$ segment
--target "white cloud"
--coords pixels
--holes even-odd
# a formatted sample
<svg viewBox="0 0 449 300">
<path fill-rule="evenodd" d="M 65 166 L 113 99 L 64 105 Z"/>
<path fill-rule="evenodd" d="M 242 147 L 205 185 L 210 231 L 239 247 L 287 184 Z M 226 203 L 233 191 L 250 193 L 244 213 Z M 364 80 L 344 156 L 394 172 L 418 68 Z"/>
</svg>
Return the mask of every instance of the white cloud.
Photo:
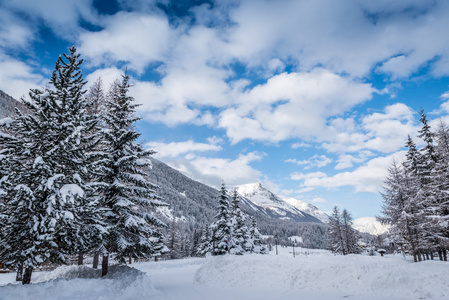
<svg viewBox="0 0 449 300">
<path fill-rule="evenodd" d="M 307 174 L 295 172 L 290 175 L 290 179 L 295 180 L 305 180 L 313 178 L 320 178 L 327 177 L 326 173 L 324 173 L 319 171 L 317 172 L 307 173 Z"/>
<path fill-rule="evenodd" d="M 55 35 L 66 40 L 70 40 L 73 41 L 78 34 L 83 30 L 79 24 L 81 19 L 95 24 L 99 23 L 100 19 L 91 5 L 93 1 L 89 0 L 67 0 L 63 1 L 43 0 L 23 0 L 19 1 L 4 1 L 2 8 L 28 15 L 27 19 L 30 27 L 39 26 L 37 22 L 43 21 L 46 26 L 50 27 Z"/>
<path fill-rule="evenodd" d="M 80 50 L 84 55 L 88 57 L 91 64 L 97 66 L 104 64 L 107 66 L 112 63 L 124 61 L 129 63 L 129 68 L 141 72 L 147 67 L 149 63 L 157 61 L 165 61 L 165 54 L 170 48 L 170 40 L 174 37 L 174 33 L 170 28 L 167 18 L 157 15 L 151 15 L 133 12 L 120 12 L 104 20 L 105 29 L 97 32 L 84 32 L 79 36 L 80 44 Z"/>
<path fill-rule="evenodd" d="M 130 92 L 141 105 L 138 110 L 145 120 L 175 126 L 188 123 L 223 128 L 233 144 L 246 139 L 273 142 L 299 138 L 305 142 L 293 144 L 293 148 L 306 147 L 307 143 L 324 143 L 323 147 L 330 152 L 343 153 L 371 150 L 387 153 L 398 150 L 402 146 L 406 135 L 416 131 L 414 113 L 410 108 L 400 103 L 386 107 L 384 112 L 371 114 L 360 120 L 355 115 L 346 115 L 360 104 L 370 100 L 374 93 L 382 93 L 360 78 L 374 71 L 389 74 L 394 78 L 408 76 L 427 63 L 435 76 L 447 75 L 449 58 L 449 37 L 445 31 L 449 24 L 449 4 L 444 1 L 423 2 L 417 1 L 403 1 L 399 4 L 392 4 L 388 1 L 371 2 L 355 0 L 337 4 L 333 0 L 307 1 L 264 1 L 218 2 L 213 6 L 205 5 L 192 9 L 196 19 L 179 19 L 175 25 L 169 23 L 169 17 L 145 2 L 122 4 L 139 11 L 123 11 L 113 15 L 97 15 L 90 1 L 63 1 L 50 5 L 51 0 L 25 0 L 20 2 L 10 1 L 3 3 L 0 14 L 7 20 L 17 20 L 16 11 L 28 15 L 31 23 L 10 21 L 14 26 L 0 29 L 0 41 L 22 47 L 33 37 L 35 20 L 41 20 L 62 38 L 80 41 L 80 51 L 91 65 L 105 68 L 88 75 L 89 80 L 98 75 L 113 77 L 120 72 L 114 66 L 124 64 L 140 73 L 155 66 L 162 79 L 157 82 L 135 80 Z M 42 82 L 42 78 L 24 65 L 8 59 L 12 65 L 2 66 L 0 87 L 16 96 L 27 92 L 30 87 Z M 348 168 L 359 159 L 340 156 L 336 169 Z M 80 28 L 80 19 L 100 26 L 101 30 L 93 32 Z M 256 73 L 264 82 L 254 87 L 250 79 Z M 243 66 L 243 74 L 234 74 L 233 63 Z M 291 66 L 291 73 L 283 73 L 287 65 Z M 6 66 L 13 74 L 6 74 Z"/>
<path fill-rule="evenodd" d="M 303 142 L 299 142 L 301 143 L 295 143 L 291 145 L 292 150 L 293 149 L 304 148 L 308 148 L 312 147 L 311 145 Z"/>
<path fill-rule="evenodd" d="M 406 152 L 401 151 L 384 157 L 376 157 L 369 161 L 364 165 L 359 167 L 352 171 L 338 173 L 332 176 L 328 176 L 321 172 L 305 174 L 299 174 L 295 173 L 291 175 L 291 179 L 298 180 L 302 180 L 301 188 L 310 189 L 322 188 L 331 189 L 346 186 L 353 186 L 356 192 L 368 192 L 377 193 L 381 190 L 384 180 L 388 174 L 388 170 L 394 158 L 397 161 L 402 161 Z"/>
<path fill-rule="evenodd" d="M 391 5 L 385 2 L 376 6 L 354 0 L 337 6 L 333 1 L 302 2 L 287 0 L 276 2 L 241 1 L 240 5 L 226 5 L 220 2 L 215 7 L 203 6 L 191 10 L 197 17 L 193 26 L 188 24 L 188 19 L 180 20 L 177 26 L 170 26 L 168 18 L 159 11 L 142 9 L 138 12 L 121 12 L 111 16 L 102 16 L 100 21 L 103 29 L 96 32 L 84 32 L 80 34 L 81 50 L 94 65 L 108 66 L 127 61 L 129 67 L 141 72 L 155 64 L 162 77 L 160 83 L 137 81 L 131 93 L 142 106 L 138 109 L 146 120 L 174 126 L 186 123 L 223 127 L 234 144 L 244 139 L 274 142 L 295 138 L 311 141 L 327 141 L 329 151 L 346 151 L 342 145 L 351 145 L 353 151 L 363 148 L 385 151 L 395 151 L 399 142 L 388 143 L 396 139 L 389 132 L 376 139 L 369 135 L 392 127 L 399 129 L 398 135 L 409 129 L 409 124 L 400 124 L 395 120 L 372 120 L 382 128 L 370 128 L 368 123 L 364 124 L 367 133 L 359 131 L 355 120 L 343 116 L 355 106 L 370 99 L 375 91 L 370 85 L 354 79 L 369 73 L 377 63 L 379 71 L 404 76 L 434 57 L 437 51 L 442 59 L 446 56 L 444 41 L 435 37 L 447 37 L 442 28 L 446 18 L 433 19 L 449 9 L 447 5 L 438 2 L 433 6 L 410 2 L 406 5 Z M 248 79 L 236 79 L 230 66 L 234 62 L 242 63 L 247 68 L 268 79 L 266 83 L 248 89 Z M 68 16 L 70 20 L 81 15 L 91 16 L 90 12 L 72 4 L 76 12 Z M 419 7 L 414 18 L 400 7 Z M 414 32 L 420 37 L 426 34 L 427 46 L 415 39 L 410 38 Z M 292 63 L 294 72 L 272 75 L 285 69 L 286 63 Z M 366 14 L 367 10 L 377 17 L 376 23 Z M 227 22 L 225 16 L 229 17 L 232 25 Z M 401 65 L 392 63 L 401 60 Z M 56 23 L 62 21 L 55 17 Z"/>
<path fill-rule="evenodd" d="M 183 154 L 196 152 L 215 151 L 219 151 L 223 148 L 214 144 L 198 143 L 191 140 L 183 142 L 176 142 L 166 143 L 153 141 L 146 144 L 145 146 L 157 152 L 154 156 L 158 158 L 165 157 L 177 157 Z"/>
<path fill-rule="evenodd" d="M 312 201 L 314 203 L 326 203 L 327 201 L 323 198 L 315 197 L 317 198 L 313 198 Z"/>
<path fill-rule="evenodd" d="M 449 20 L 445 17 L 449 11 L 449 4 L 444 1 L 423 2 L 409 1 L 401 1 L 399 5 L 392 5 L 384 1 L 374 5 L 369 1 L 347 1 L 337 3 L 331 0 L 315 1 L 244 1 L 230 13 L 231 19 L 239 26 L 231 32 L 232 52 L 254 65 L 260 65 L 274 55 L 283 59 L 295 59 L 301 68 L 310 69 L 319 64 L 339 73 L 348 73 L 354 76 L 362 76 L 370 72 L 377 62 L 382 64 L 377 70 L 397 76 L 406 76 L 433 59 L 432 67 L 435 74 L 447 74 L 449 68 L 443 69 L 442 66 L 447 66 L 449 51 L 447 47 L 449 39 L 444 30 L 449 24 Z M 434 60 L 435 56 L 441 59 Z"/>
<path fill-rule="evenodd" d="M 353 163 L 361 163 L 365 161 L 369 156 L 374 156 L 374 153 L 365 150 L 358 153 L 357 156 L 347 154 L 341 155 L 339 157 L 337 161 L 338 163 L 335 167 L 336 170 L 339 170 L 353 167 Z"/>
<path fill-rule="evenodd" d="M 270 78 L 266 84 L 259 85 L 243 93 L 238 100 L 240 104 L 235 107 L 224 110 L 220 116 L 219 126 L 226 129 L 227 134 L 233 143 L 246 139 L 276 142 L 294 137 L 306 139 L 322 139 L 329 138 L 331 134 L 326 124 L 328 118 L 344 113 L 354 106 L 370 99 L 375 90 L 368 84 L 358 83 L 323 69 L 316 69 L 306 73 L 283 73 Z"/>
<path fill-rule="evenodd" d="M 305 169 L 309 169 L 313 167 L 315 167 L 320 168 L 325 166 L 332 162 L 332 159 L 324 155 L 315 155 L 307 160 L 288 159 L 284 161 L 286 162 L 293 163 L 303 167 Z"/>
<path fill-rule="evenodd" d="M 23 63 L 22 61 L 16 60 L 8 56 L 0 54 L 0 89 L 2 90 L 16 99 L 19 99 L 23 96 L 27 96 L 30 89 L 33 88 L 38 88 L 44 85 L 44 78 L 39 74 L 34 73 L 30 65 Z"/>
<path fill-rule="evenodd" d="M 440 97 L 444 100 L 445 100 L 449 99 L 449 91 L 447 91 L 443 93 Z"/>
<path fill-rule="evenodd" d="M 399 150 L 404 145 L 407 135 L 414 135 L 418 129 L 415 118 L 415 112 L 409 107 L 401 102 L 385 107 L 384 112 L 376 112 L 370 115 L 365 116 L 362 120 L 359 129 L 353 132 L 349 131 L 341 131 L 334 127 L 334 139 L 324 143 L 322 145 L 327 151 L 340 153 L 355 152 L 359 152 L 363 150 L 373 150 L 385 153 L 390 153 Z"/>
<path fill-rule="evenodd" d="M 2 21 L 2 25 L 0 28 L 0 48 L 22 48 L 28 45 L 34 38 L 34 34 L 32 26 L 31 26 L 13 14 L 9 11 L 0 9 L 0 20 Z"/>
<path fill-rule="evenodd" d="M 85 77 L 88 82 L 87 86 L 86 84 L 86 89 L 87 89 L 99 78 L 101 78 L 105 92 L 107 93 L 112 84 L 118 79 L 120 80 L 122 75 L 124 75 L 124 72 L 114 67 L 110 68 L 100 69 L 97 69 L 93 72 L 89 74 Z"/>
<path fill-rule="evenodd" d="M 223 139 L 216 136 L 211 137 L 207 138 L 208 142 L 215 145 L 216 144 L 220 144 L 224 142 Z"/>
<path fill-rule="evenodd" d="M 218 188 L 223 180 L 227 186 L 233 186 L 246 183 L 251 183 L 259 181 L 270 183 L 269 181 L 264 180 L 261 172 L 249 166 L 251 162 L 261 160 L 267 154 L 259 152 L 249 152 L 251 153 L 239 155 L 236 159 L 216 158 L 212 158 L 192 156 L 187 157 L 187 159 L 176 159 L 164 158 L 163 161 L 192 178 L 204 183 Z M 269 185 L 274 187 L 274 185 Z"/>
<path fill-rule="evenodd" d="M 221 143 L 221 139 L 214 137 L 208 139 L 209 143 L 200 143 L 189 140 L 182 142 L 176 142 L 166 143 L 154 141 L 148 143 L 144 146 L 157 152 L 154 157 L 161 160 L 190 177 L 194 179 L 217 188 L 221 185 L 222 179 L 228 186 L 232 186 L 260 181 L 263 182 L 273 188 L 278 189 L 278 186 L 262 176 L 261 172 L 251 167 L 252 162 L 262 160 L 266 154 L 262 152 L 251 152 L 244 154 L 240 154 L 236 159 L 224 158 L 215 158 L 202 156 L 198 153 L 221 151 L 222 147 L 217 143 Z"/>
</svg>

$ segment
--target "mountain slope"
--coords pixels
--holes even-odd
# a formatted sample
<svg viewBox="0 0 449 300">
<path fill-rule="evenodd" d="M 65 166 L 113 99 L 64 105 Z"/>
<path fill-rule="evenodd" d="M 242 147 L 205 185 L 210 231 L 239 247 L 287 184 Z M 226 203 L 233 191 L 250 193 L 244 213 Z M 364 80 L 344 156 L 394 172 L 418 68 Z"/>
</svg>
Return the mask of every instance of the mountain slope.
<svg viewBox="0 0 449 300">
<path fill-rule="evenodd" d="M 166 217 L 173 215 L 178 218 L 194 223 L 200 226 L 211 223 L 215 213 L 216 201 L 219 195 L 218 190 L 191 179 L 164 163 L 154 158 L 150 158 L 152 163 L 152 167 L 148 169 L 148 176 L 152 182 L 159 186 L 157 193 L 162 197 L 164 201 L 170 205 L 170 212 L 166 212 Z"/>
<path fill-rule="evenodd" d="M 302 211 L 318 219 L 319 220 L 324 223 L 328 223 L 329 221 L 329 216 L 315 206 L 311 204 L 302 201 L 295 198 L 282 198 L 282 200 L 292 205 Z"/>
<path fill-rule="evenodd" d="M 319 219 L 309 214 L 286 202 L 265 188 L 259 183 L 241 185 L 236 187 L 237 192 L 245 198 L 249 200 L 246 204 L 250 206 L 254 210 L 259 212 L 271 218 L 276 219 L 289 220 L 297 222 L 313 222 L 322 223 Z"/>
<path fill-rule="evenodd" d="M 17 107 L 23 111 L 26 107 L 22 104 L 23 103 L 16 100 L 1 90 L 0 91 L 0 119 L 2 119 L 8 117 L 13 117 L 15 114 L 15 107 Z"/>
<path fill-rule="evenodd" d="M 164 201 L 170 204 L 170 210 L 162 211 L 166 218 L 171 221 L 173 217 L 185 223 L 189 229 L 200 228 L 205 225 L 210 225 L 216 213 L 216 209 L 218 198 L 220 194 L 218 190 L 194 180 L 188 177 L 164 163 L 154 158 L 150 158 L 152 162 L 152 168 L 148 169 L 148 175 L 151 181 L 159 186 L 158 194 L 164 198 Z M 261 233 L 268 235 L 278 235 L 279 239 L 284 241 L 284 244 L 288 244 L 287 236 L 300 236 L 303 240 L 303 246 L 313 248 L 326 248 L 326 243 L 327 225 L 289 205 L 268 191 L 266 193 L 273 203 L 278 203 L 278 207 L 260 205 L 239 194 L 241 204 L 241 208 L 247 215 L 254 216 Z M 228 192 L 232 193 L 231 188 Z"/>
</svg>

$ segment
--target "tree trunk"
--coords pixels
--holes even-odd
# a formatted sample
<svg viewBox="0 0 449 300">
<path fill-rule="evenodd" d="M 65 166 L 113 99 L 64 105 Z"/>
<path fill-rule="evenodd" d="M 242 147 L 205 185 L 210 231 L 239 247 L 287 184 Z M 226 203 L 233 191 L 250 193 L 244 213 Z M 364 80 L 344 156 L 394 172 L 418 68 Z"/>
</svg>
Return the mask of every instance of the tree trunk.
<svg viewBox="0 0 449 300">
<path fill-rule="evenodd" d="M 102 277 L 106 275 L 108 272 L 108 257 L 109 259 L 108 255 L 103 255 L 102 262 L 102 275 L 101 275 Z"/>
<path fill-rule="evenodd" d="M 24 285 L 26 284 L 30 284 L 32 275 L 33 267 L 28 266 L 27 268 L 26 266 L 25 272 L 23 276 L 22 284 Z"/>
<path fill-rule="evenodd" d="M 78 264 L 79 266 L 84 264 L 83 261 L 84 260 L 83 253 L 80 252 L 78 255 Z"/>
<path fill-rule="evenodd" d="M 439 256 L 440 261 L 443 261 L 442 251 L 440 250 L 437 251 Z"/>
<path fill-rule="evenodd" d="M 132 259 L 130 255 L 129 260 L 129 264 L 132 264 Z"/>
<path fill-rule="evenodd" d="M 446 261 L 447 261 L 447 256 L 446 249 L 443 249 L 442 254 L 443 252 L 443 260 Z"/>
<path fill-rule="evenodd" d="M 18 267 L 16 277 L 16 281 L 22 281 L 23 279 L 23 263 L 20 263 Z"/>
<path fill-rule="evenodd" d="M 99 259 L 99 254 L 97 253 L 98 254 L 94 254 L 93 261 L 93 267 L 94 269 L 98 269 Z"/>
<path fill-rule="evenodd" d="M 419 262 L 423 261 L 422 260 L 421 252 L 419 249 L 417 254 Z"/>
<path fill-rule="evenodd" d="M 426 259 L 429 260 L 430 259 L 429 254 L 429 252 L 426 252 Z"/>
</svg>

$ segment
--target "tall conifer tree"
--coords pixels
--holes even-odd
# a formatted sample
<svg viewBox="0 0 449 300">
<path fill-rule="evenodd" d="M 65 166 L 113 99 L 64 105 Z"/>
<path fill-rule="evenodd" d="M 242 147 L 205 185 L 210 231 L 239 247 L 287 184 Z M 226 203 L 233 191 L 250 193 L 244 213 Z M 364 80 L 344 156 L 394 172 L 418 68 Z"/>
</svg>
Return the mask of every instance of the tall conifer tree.
<svg viewBox="0 0 449 300">
<path fill-rule="evenodd" d="M 245 251 L 245 245 L 247 242 L 246 238 L 248 237 L 246 233 L 247 233 L 248 229 L 245 223 L 245 217 L 243 213 L 240 208 L 240 202 L 239 197 L 235 189 L 232 198 L 232 238 L 235 245 L 231 251 L 233 251 L 233 254 L 242 255 Z"/>
<path fill-rule="evenodd" d="M 7 244 L 1 251 L 0 256 L 10 262 L 23 263 L 26 270 L 22 283 L 30 283 L 32 268 L 48 261 L 56 263 L 64 262 L 66 254 L 73 254 L 88 248 L 95 223 L 95 205 L 89 196 L 91 189 L 89 184 L 90 176 L 90 163 L 89 152 L 95 145 L 98 140 L 95 135 L 96 120 L 87 114 L 83 88 L 85 84 L 80 67 L 83 61 L 76 52 L 75 47 L 71 47 L 69 55 L 60 56 L 57 62 L 51 78 L 49 88 L 30 90 L 30 100 L 24 100 L 29 112 L 25 114 L 18 111 L 18 116 L 10 128 L 13 139 L 9 139 L 6 146 L 12 158 L 8 182 L 9 187 L 6 197 L 6 209 L 7 221 L 2 233 Z"/>
<path fill-rule="evenodd" d="M 219 196 L 217 209 L 218 211 L 215 217 L 216 221 L 210 226 L 213 232 L 212 238 L 213 244 L 213 251 L 214 255 L 222 255 L 226 254 L 233 245 L 231 244 L 232 240 L 231 235 L 232 231 L 231 226 L 231 222 L 230 209 L 229 198 L 224 183 L 223 183 L 221 187 L 220 196 Z"/>
<path fill-rule="evenodd" d="M 329 222 L 329 228 L 328 232 L 329 242 L 332 251 L 346 255 L 347 251 L 345 245 L 344 238 L 342 230 L 342 226 L 343 222 L 342 219 L 341 214 L 337 206 L 334 206 Z"/>
<path fill-rule="evenodd" d="M 120 82 L 113 86 L 111 95 L 106 104 L 108 112 L 105 117 L 104 146 L 107 156 L 105 160 L 103 176 L 101 181 L 107 186 L 102 190 L 101 206 L 107 209 L 104 220 L 109 227 L 99 248 L 103 254 L 102 275 L 107 274 L 108 253 L 114 253 L 118 262 L 125 263 L 128 257 L 137 259 L 152 256 L 157 256 L 167 251 L 163 243 L 163 237 L 159 228 L 167 226 L 153 214 L 152 210 L 157 207 L 166 205 L 156 193 L 157 186 L 149 182 L 144 171 L 151 163 L 148 157 L 155 152 L 143 149 L 141 145 L 136 142 L 140 134 L 133 129 L 133 124 L 140 119 L 134 115 L 137 105 L 133 103 L 133 98 L 128 95 L 129 85 L 129 76 L 125 74 Z"/>
</svg>

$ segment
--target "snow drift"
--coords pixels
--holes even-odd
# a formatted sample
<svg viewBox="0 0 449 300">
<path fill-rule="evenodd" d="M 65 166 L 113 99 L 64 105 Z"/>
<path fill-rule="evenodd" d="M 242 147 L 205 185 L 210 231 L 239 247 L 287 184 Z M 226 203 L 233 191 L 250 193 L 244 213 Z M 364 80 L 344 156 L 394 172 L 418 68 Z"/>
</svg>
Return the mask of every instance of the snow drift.
<svg viewBox="0 0 449 300">
<path fill-rule="evenodd" d="M 14 299 L 18 300 L 39 299 L 48 299 L 71 300 L 85 299 L 106 300 L 115 299 L 119 300 L 144 299 L 149 299 L 157 293 L 149 277 L 142 271 L 123 265 L 118 265 L 114 266 L 110 266 L 108 275 L 100 279 L 101 270 L 97 270 L 84 266 L 61 266 L 51 272 L 33 273 L 34 278 L 31 285 L 11 284 L 1 287 L 0 300 Z"/>
</svg>

